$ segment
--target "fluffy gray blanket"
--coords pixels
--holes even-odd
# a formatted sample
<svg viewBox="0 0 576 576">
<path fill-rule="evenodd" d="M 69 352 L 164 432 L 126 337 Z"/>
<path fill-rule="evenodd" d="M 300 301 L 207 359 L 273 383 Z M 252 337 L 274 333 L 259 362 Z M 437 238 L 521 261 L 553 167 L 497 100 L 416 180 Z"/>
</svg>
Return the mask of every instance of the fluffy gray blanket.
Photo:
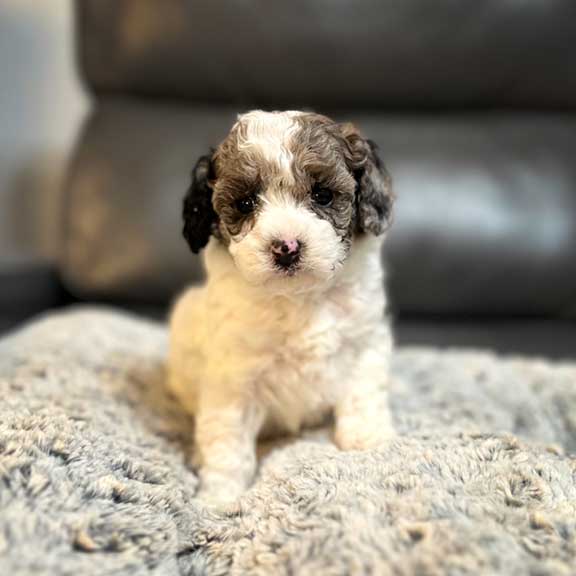
<svg viewBox="0 0 576 576">
<path fill-rule="evenodd" d="M 393 365 L 392 404 L 400 437 L 385 449 L 362 453 L 339 453 L 322 429 L 303 437 L 261 447 L 261 465 L 256 485 L 234 506 L 224 511 L 208 510 L 195 499 L 197 480 L 188 463 L 193 423 L 163 387 L 166 334 L 164 327 L 106 310 L 79 310 L 42 319 L 0 343 L 0 571 L 2 575 L 35 574 L 65 575 L 186 574 L 300 574 L 308 575 L 385 574 L 556 574 L 576 573 L 576 461 L 566 455 L 576 449 L 576 366 L 521 359 L 502 359 L 486 353 L 419 349 L 399 349 Z"/>
</svg>

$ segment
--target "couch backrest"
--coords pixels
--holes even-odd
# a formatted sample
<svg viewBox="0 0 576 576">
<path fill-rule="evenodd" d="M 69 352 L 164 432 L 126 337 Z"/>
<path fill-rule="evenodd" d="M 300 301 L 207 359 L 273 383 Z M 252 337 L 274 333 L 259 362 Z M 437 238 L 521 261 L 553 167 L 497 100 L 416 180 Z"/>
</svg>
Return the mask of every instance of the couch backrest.
<svg viewBox="0 0 576 576">
<path fill-rule="evenodd" d="M 491 106 L 563 108 L 576 107 L 576 79 L 574 57 L 576 53 L 576 2 L 572 0 L 352 0 L 288 0 L 77 0 L 81 65 L 87 84 L 98 94 L 118 94 L 190 99 L 210 103 L 220 102 L 245 107 L 259 106 L 370 107 L 439 107 Z"/>
</svg>

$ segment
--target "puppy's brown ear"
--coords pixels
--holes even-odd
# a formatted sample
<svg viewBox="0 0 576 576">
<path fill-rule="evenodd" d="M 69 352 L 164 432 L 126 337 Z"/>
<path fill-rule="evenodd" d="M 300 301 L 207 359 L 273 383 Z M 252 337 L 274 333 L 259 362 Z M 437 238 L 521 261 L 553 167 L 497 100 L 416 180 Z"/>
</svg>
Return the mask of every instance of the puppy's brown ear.
<svg viewBox="0 0 576 576">
<path fill-rule="evenodd" d="M 206 246 L 218 220 L 212 204 L 212 192 L 211 183 L 214 177 L 212 159 L 211 155 L 206 155 L 199 158 L 191 174 L 191 183 L 183 200 L 183 235 L 189 245 L 192 252 L 197 253 Z"/>
<path fill-rule="evenodd" d="M 358 232 L 368 232 L 375 235 L 380 235 L 385 231 L 390 222 L 394 197 L 390 176 L 378 155 L 377 147 L 373 141 L 364 138 L 353 124 L 345 123 L 340 126 L 346 145 L 349 164 L 357 183 L 356 196 L 356 208 L 357 228 Z"/>
</svg>

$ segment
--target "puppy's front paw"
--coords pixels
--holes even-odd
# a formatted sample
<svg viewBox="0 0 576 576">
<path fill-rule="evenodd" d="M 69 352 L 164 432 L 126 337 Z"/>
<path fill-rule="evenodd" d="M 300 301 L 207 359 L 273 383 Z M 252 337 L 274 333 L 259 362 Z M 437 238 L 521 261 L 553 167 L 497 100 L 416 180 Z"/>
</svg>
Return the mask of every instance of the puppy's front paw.
<svg viewBox="0 0 576 576">
<path fill-rule="evenodd" d="M 196 496 L 206 504 L 217 507 L 226 507 L 232 504 L 244 493 L 246 486 L 242 483 L 234 479 L 221 477 L 210 477 L 202 479 L 199 491 Z"/>
<path fill-rule="evenodd" d="M 335 432 L 335 440 L 336 444 L 341 450 L 348 451 L 359 451 L 379 448 L 388 445 L 394 437 L 395 433 L 391 425 L 384 423 L 372 423 L 354 418 L 339 422 L 337 424 Z"/>
<path fill-rule="evenodd" d="M 218 508 L 226 508 L 233 504 L 236 501 L 237 497 L 232 497 L 231 493 L 221 490 L 217 490 L 207 487 L 205 488 L 201 488 L 197 493 L 198 499 L 208 506 Z"/>
</svg>

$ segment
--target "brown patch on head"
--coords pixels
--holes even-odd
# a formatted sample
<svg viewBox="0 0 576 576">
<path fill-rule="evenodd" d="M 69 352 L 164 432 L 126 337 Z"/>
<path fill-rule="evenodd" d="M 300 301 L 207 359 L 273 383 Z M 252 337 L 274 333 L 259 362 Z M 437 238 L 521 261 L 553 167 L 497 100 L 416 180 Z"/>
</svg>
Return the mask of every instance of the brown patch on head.
<svg viewBox="0 0 576 576">
<path fill-rule="evenodd" d="M 243 228 L 249 228 L 253 225 L 255 212 L 244 213 L 240 208 L 242 201 L 255 201 L 261 189 L 262 179 L 261 169 L 250 154 L 240 152 L 237 135 L 238 129 L 234 128 L 218 148 L 213 158 L 215 176 L 212 184 L 214 192 L 213 201 L 214 207 L 220 218 L 219 230 L 224 240 L 229 241 L 229 237 L 240 234 Z"/>
<path fill-rule="evenodd" d="M 393 198 L 390 177 L 378 156 L 376 144 L 362 136 L 357 128 L 351 123 L 338 124 L 326 117 L 315 114 L 306 114 L 299 118 L 302 128 L 297 145 L 300 151 L 294 155 L 301 160 L 295 164 L 302 167 L 310 176 L 313 182 L 334 192 L 334 203 L 325 208 L 316 207 L 315 211 L 320 215 L 329 219 L 346 240 L 350 240 L 353 234 L 369 232 L 377 236 L 384 231 L 389 221 Z"/>
<path fill-rule="evenodd" d="M 325 116 L 310 113 L 301 115 L 297 120 L 300 126 L 298 137 L 294 142 L 294 171 L 299 184 L 300 200 L 305 203 L 320 217 L 330 222 L 340 237 L 349 243 L 354 229 L 356 182 L 347 161 L 346 146 L 337 124 Z M 332 199 L 327 205 L 314 202 L 314 194 L 319 191 L 331 193 Z"/>
<path fill-rule="evenodd" d="M 214 194 L 213 201 L 214 207 L 219 216 L 220 222 L 219 229 L 224 239 L 228 241 L 230 236 L 234 236 L 250 229 L 254 223 L 258 207 L 259 197 L 262 187 L 262 178 L 258 172 L 246 169 L 246 164 L 242 162 L 241 157 L 231 155 L 229 161 L 218 154 L 215 159 L 215 168 L 216 178 L 214 182 Z M 253 210 L 247 210 L 242 207 L 253 205 Z"/>
<path fill-rule="evenodd" d="M 218 148 L 214 156 L 215 178 L 213 183 L 214 191 L 214 206 L 221 219 L 220 229 L 223 237 L 228 240 L 232 236 L 248 232 L 254 223 L 262 200 L 261 196 L 271 190 L 289 190 L 293 184 L 291 155 L 289 149 L 289 144 L 296 126 L 292 118 L 293 113 L 271 113 L 256 111 L 241 116 L 227 137 Z M 246 214 L 239 209 L 245 201 L 253 203 L 254 210 Z"/>
<path fill-rule="evenodd" d="M 329 221 L 343 241 L 349 243 L 354 234 L 369 232 L 377 236 L 384 231 L 389 220 L 393 197 L 390 178 L 379 158 L 374 143 L 364 138 L 352 123 L 339 124 L 322 115 L 304 112 L 295 119 L 300 128 L 291 143 L 295 184 L 292 193 L 298 201 L 307 205 L 320 217 Z M 314 202 L 314 194 L 319 189 L 324 192 L 329 191 L 333 200 L 325 205 Z"/>
</svg>

